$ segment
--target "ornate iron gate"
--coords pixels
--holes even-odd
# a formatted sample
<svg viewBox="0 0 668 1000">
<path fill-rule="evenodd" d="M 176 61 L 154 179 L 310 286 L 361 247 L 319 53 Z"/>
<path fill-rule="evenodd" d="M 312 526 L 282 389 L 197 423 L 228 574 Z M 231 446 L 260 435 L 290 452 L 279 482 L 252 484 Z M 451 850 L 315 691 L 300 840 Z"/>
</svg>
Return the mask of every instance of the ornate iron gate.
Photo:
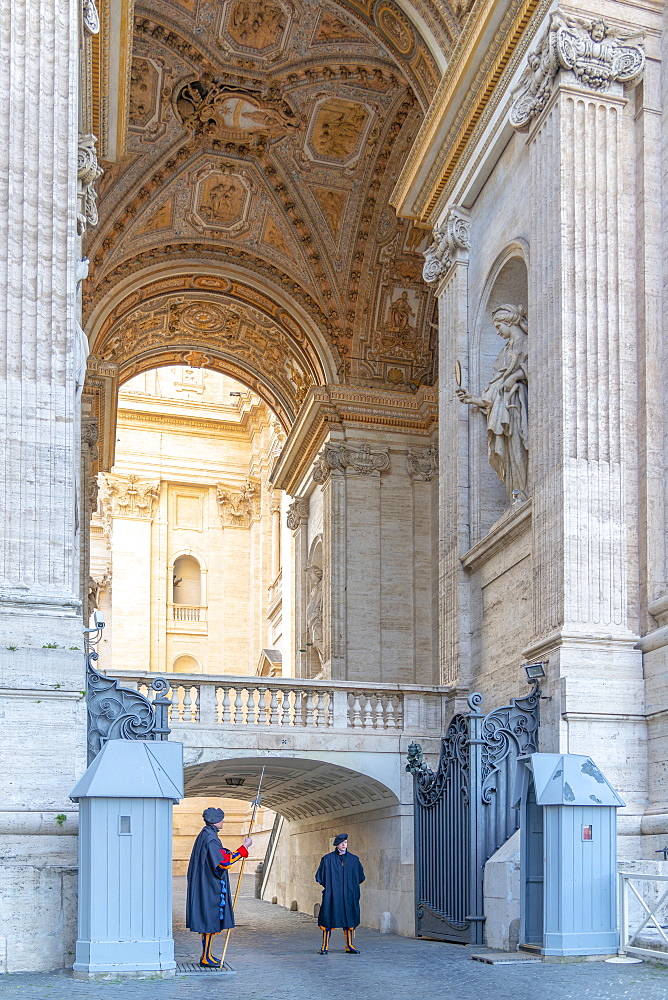
<svg viewBox="0 0 668 1000">
<path fill-rule="evenodd" d="M 421 746 L 413 743 L 409 749 L 407 769 L 414 777 L 416 912 L 416 935 L 463 943 L 483 944 L 483 876 L 485 863 L 518 828 L 519 812 L 510 808 L 517 756 L 537 751 L 539 721 L 540 687 L 536 684 L 529 694 L 485 715 L 478 710 L 484 698 L 477 692 L 468 697 L 469 713 L 454 716 L 442 741 L 438 768 L 434 773 L 423 760 Z"/>
</svg>

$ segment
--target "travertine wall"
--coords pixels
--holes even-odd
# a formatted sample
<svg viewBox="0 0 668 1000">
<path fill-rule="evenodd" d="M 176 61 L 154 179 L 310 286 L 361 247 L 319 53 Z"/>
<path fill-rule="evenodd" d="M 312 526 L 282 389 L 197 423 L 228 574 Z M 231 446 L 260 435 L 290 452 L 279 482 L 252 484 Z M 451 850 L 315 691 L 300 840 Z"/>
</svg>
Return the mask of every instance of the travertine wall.
<svg viewBox="0 0 668 1000">
<path fill-rule="evenodd" d="M 314 879 L 321 857 L 333 849 L 331 840 L 341 831 L 349 834 L 349 850 L 360 857 L 366 877 L 361 887 L 361 924 L 379 930 L 383 913 L 390 911 L 397 934 L 413 936 L 415 928 L 412 806 L 397 806 L 382 810 L 308 823 L 284 822 L 264 895 L 269 900 L 276 896 L 279 905 L 289 908 L 295 900 L 299 911 L 313 915 L 322 897 L 322 890 Z M 333 947 L 339 947 L 340 941 L 333 940 Z"/>
</svg>

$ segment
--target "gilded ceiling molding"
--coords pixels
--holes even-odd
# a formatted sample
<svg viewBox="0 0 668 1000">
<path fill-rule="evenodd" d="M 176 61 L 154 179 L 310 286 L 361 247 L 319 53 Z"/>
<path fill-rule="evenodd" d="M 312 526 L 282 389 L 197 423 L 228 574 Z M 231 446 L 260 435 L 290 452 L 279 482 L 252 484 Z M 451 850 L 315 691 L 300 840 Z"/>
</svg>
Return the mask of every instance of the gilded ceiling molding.
<svg viewBox="0 0 668 1000">
<path fill-rule="evenodd" d="M 414 145 L 397 182 L 390 201 L 401 216 L 415 218 L 426 224 L 433 223 L 438 209 L 451 193 L 453 179 L 463 168 L 473 135 L 487 113 L 496 107 L 503 89 L 500 85 L 502 78 L 512 74 L 532 40 L 549 5 L 548 0 L 479 0 L 472 11 Z M 497 24 L 492 44 L 485 44 L 485 33 Z M 478 67 L 471 80 L 471 66 Z"/>
<path fill-rule="evenodd" d="M 98 151 L 101 161 L 117 162 L 125 151 L 134 24 L 134 10 L 135 0 L 98 0 L 99 30 L 91 39 L 91 130 L 98 138 Z M 92 0 L 82 0 L 87 10 L 96 5 Z"/>
</svg>

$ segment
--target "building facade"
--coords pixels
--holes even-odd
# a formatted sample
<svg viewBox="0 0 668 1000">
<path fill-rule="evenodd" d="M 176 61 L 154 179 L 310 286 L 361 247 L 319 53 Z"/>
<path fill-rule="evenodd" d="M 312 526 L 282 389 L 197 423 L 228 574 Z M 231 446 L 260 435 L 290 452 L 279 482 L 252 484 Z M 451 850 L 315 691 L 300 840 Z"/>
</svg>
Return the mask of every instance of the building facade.
<svg viewBox="0 0 668 1000">
<path fill-rule="evenodd" d="M 1 11 L 6 102 L 0 112 L 4 441 L 0 610 L 3 811 L 0 820 L 0 969 L 66 966 L 74 934 L 77 815 L 67 795 L 85 768 L 85 704 L 81 629 L 94 602 L 110 610 L 112 664 L 121 654 L 135 670 L 233 672 L 255 677 L 263 650 L 281 646 L 285 671 L 309 684 L 349 685 L 353 718 L 363 686 L 378 686 L 368 704 L 388 730 L 387 684 L 414 694 L 410 727 L 433 761 L 433 698 L 444 704 L 443 724 L 477 689 L 492 708 L 525 691 L 524 663 L 543 663 L 540 749 L 592 755 L 626 803 L 617 820 L 621 858 L 652 858 L 668 836 L 666 744 L 668 623 L 664 407 L 666 280 L 666 5 L 593 0 L 576 8 L 540 0 L 391 1 L 187 0 L 20 0 Z M 281 902 L 313 906 L 305 878 L 335 824 L 354 831 L 371 864 L 370 920 L 399 893 L 397 926 L 411 933 L 411 785 L 383 801 L 392 781 L 364 758 L 331 810 L 288 808 L 273 879 Z M 232 605 L 218 607 L 231 632 L 183 631 L 179 615 L 200 614 L 214 600 L 208 563 L 222 544 L 241 570 L 236 600 L 256 592 L 259 603 L 234 633 Z M 243 752 L 259 774 L 263 754 L 285 755 L 294 794 L 317 755 L 330 755 L 327 782 L 344 784 L 342 758 L 326 743 Z M 131 557 L 158 575 L 147 590 L 116 580 L 113 565 Z M 209 371 L 242 396 L 211 401 L 213 418 L 197 408 Z M 163 419 L 182 443 L 169 456 L 158 448 Z M 177 367 L 183 374 L 155 409 L 156 390 Z M 193 434 L 203 444 L 194 478 L 187 462 Z M 194 776 L 202 753 L 190 745 L 185 759 Z M 392 744 L 396 772 L 407 748 L 399 737 Z M 190 795 L 214 793 L 199 773 Z M 233 457 L 220 453 L 222 439 L 236 441 Z M 213 767 L 234 749 L 211 749 Z"/>
</svg>

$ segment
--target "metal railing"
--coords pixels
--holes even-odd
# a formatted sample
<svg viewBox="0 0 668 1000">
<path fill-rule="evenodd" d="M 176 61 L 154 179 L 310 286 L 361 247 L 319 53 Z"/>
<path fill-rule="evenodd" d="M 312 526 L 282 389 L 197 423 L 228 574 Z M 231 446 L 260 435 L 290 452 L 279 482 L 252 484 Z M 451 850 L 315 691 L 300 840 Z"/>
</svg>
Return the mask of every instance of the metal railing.
<svg viewBox="0 0 668 1000">
<path fill-rule="evenodd" d="M 658 959 L 668 963 L 668 875 L 648 874 L 619 871 L 620 954 Z"/>
<path fill-rule="evenodd" d="M 167 674 L 172 702 L 169 723 L 240 728 L 273 728 L 350 730 L 380 733 L 401 733 L 408 727 L 436 735 L 441 734 L 448 693 L 445 688 L 395 684 L 359 686 L 344 683 L 291 678 L 245 677 L 223 675 Z M 153 676 L 150 672 L 115 671 L 125 684 L 133 686 L 141 693 L 149 689 Z"/>
<path fill-rule="evenodd" d="M 171 619 L 176 622 L 206 622 L 207 616 L 207 606 L 194 606 L 177 604 L 173 604 L 169 606 L 171 610 Z"/>
</svg>

